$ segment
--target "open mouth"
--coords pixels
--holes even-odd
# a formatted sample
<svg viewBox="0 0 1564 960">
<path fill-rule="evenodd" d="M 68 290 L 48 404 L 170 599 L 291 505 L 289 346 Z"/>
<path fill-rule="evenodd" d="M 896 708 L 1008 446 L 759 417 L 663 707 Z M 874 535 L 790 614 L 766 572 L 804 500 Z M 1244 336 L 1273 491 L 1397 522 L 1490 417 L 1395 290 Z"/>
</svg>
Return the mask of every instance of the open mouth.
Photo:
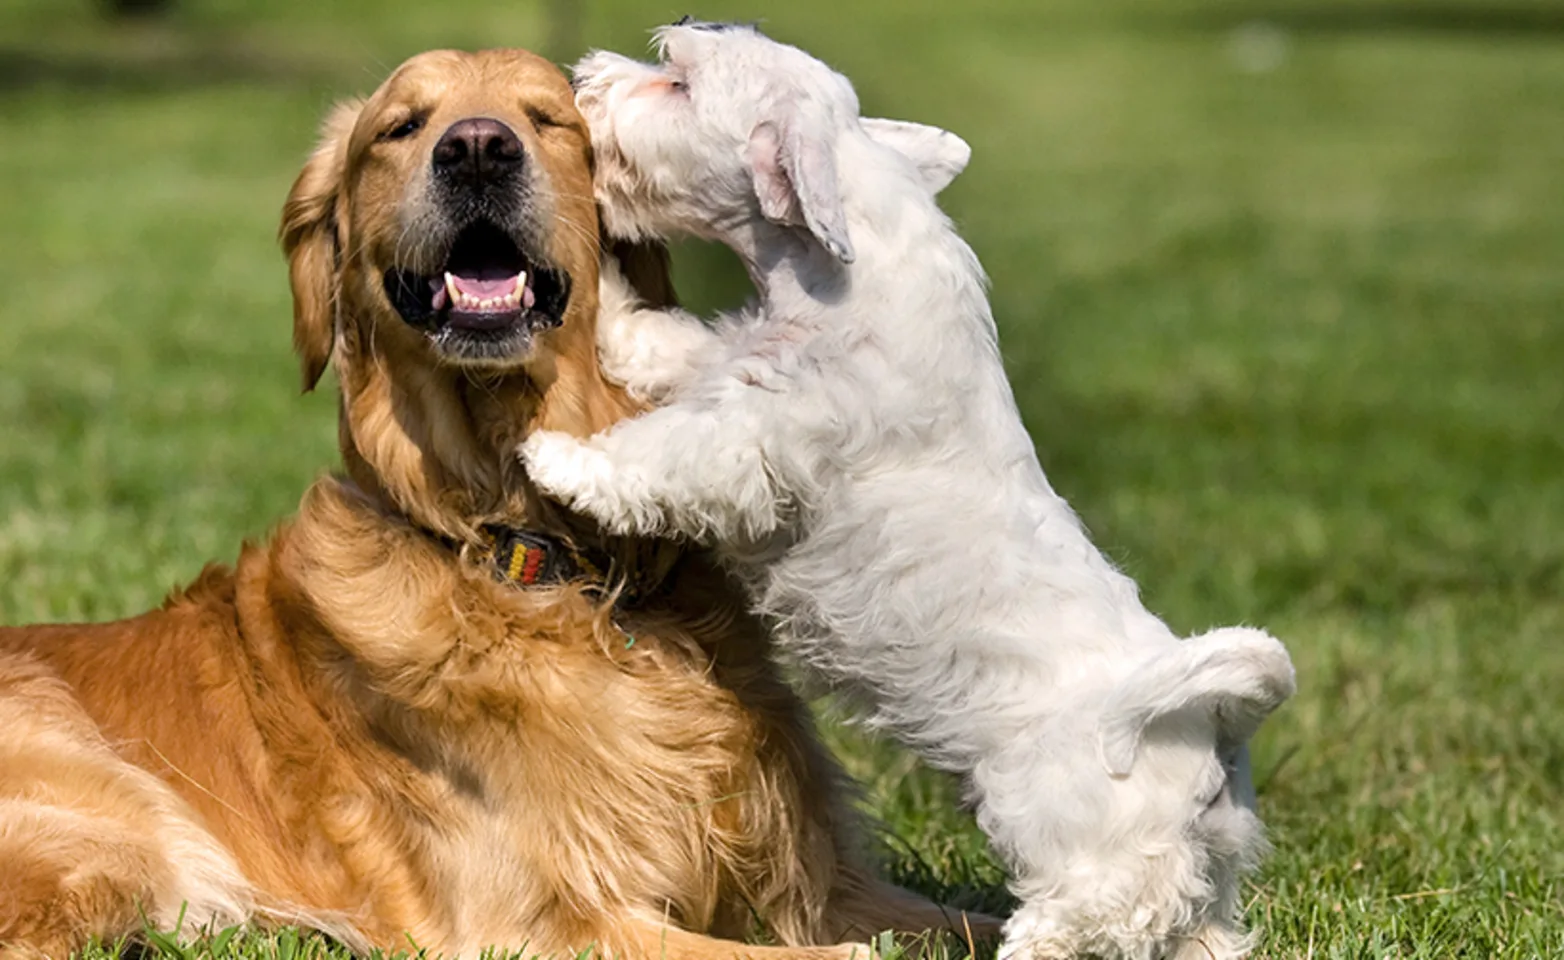
<svg viewBox="0 0 1564 960">
<path fill-rule="evenodd" d="M 462 359 L 498 359 L 537 332 L 560 326 L 570 293 L 570 279 L 566 273 L 529 259 L 507 232 L 492 223 L 480 220 L 460 230 L 440 271 L 431 275 L 398 268 L 386 271 L 383 282 L 388 298 L 406 322 L 427 332 L 441 350 Z"/>
</svg>

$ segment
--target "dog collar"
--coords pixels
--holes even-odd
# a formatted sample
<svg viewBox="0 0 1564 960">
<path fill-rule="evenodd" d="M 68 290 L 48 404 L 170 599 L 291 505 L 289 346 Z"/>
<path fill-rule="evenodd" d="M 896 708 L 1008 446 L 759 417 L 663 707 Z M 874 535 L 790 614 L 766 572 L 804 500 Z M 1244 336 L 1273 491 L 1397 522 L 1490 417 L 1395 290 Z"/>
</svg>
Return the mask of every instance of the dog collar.
<svg viewBox="0 0 1564 960">
<path fill-rule="evenodd" d="M 523 587 L 546 586 L 580 581 L 586 589 L 598 594 L 608 594 L 614 564 L 606 553 L 581 550 L 568 540 L 538 531 L 498 525 L 487 525 L 480 529 L 482 540 L 480 546 L 497 581 Z M 642 586 L 630 581 L 619 586 L 615 605 L 624 606 L 633 605 L 646 597 Z"/>
<path fill-rule="evenodd" d="M 570 539 L 534 530 L 493 523 L 478 525 L 476 540 L 452 537 L 411 522 L 405 515 L 401 518 L 422 534 L 463 560 L 488 567 L 495 581 L 524 588 L 541 587 L 577 582 L 587 591 L 600 597 L 611 597 L 615 607 L 633 607 L 667 590 L 670 576 L 679 563 L 678 548 L 665 541 L 656 546 L 651 576 L 624 576 L 624 569 L 607 550 L 581 550 Z M 344 484 L 346 490 L 372 507 L 376 504 L 351 482 Z M 646 570 L 626 557 L 630 570 Z"/>
<path fill-rule="evenodd" d="M 548 585 L 582 579 L 601 583 L 605 581 L 606 558 L 593 559 L 565 540 L 537 531 L 494 525 L 481 528 L 482 545 L 497 580 L 524 586 Z"/>
</svg>

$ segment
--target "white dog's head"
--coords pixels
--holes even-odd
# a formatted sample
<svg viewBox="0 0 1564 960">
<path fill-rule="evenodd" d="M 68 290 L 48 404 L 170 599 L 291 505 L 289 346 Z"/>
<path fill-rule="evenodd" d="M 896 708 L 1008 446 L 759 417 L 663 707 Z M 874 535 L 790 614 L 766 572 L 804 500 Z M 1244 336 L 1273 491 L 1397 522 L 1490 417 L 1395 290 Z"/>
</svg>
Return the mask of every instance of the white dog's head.
<svg viewBox="0 0 1564 960">
<path fill-rule="evenodd" d="M 606 228 L 614 236 L 631 240 L 685 233 L 723 241 L 757 216 L 772 223 L 803 227 L 840 262 L 852 262 L 854 251 L 844 211 L 838 157 L 844 137 L 863 137 L 887 149 L 883 158 L 923 182 L 931 194 L 940 191 L 965 167 L 971 151 L 961 139 L 938 128 L 898 121 L 859 118 L 859 103 L 849 80 L 803 51 L 767 38 L 751 26 L 685 21 L 658 30 L 659 63 L 649 65 L 607 52 L 593 52 L 575 67 L 577 102 L 590 127 L 596 159 L 596 190 Z"/>
</svg>

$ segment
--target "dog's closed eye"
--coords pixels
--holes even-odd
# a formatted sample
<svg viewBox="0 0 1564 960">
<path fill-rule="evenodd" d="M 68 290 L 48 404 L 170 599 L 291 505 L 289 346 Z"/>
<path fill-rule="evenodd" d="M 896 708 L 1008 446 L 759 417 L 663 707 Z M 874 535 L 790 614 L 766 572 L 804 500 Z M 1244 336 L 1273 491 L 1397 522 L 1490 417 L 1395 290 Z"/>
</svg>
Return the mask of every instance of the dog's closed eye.
<svg viewBox="0 0 1564 960">
<path fill-rule="evenodd" d="M 421 114 L 414 114 L 400 120 L 380 134 L 378 138 L 383 141 L 399 140 L 404 139 L 418 132 L 424 125 L 427 119 Z"/>
<path fill-rule="evenodd" d="M 552 128 L 569 126 L 569 124 L 555 116 L 535 106 L 528 106 L 525 112 L 536 128 Z"/>
</svg>

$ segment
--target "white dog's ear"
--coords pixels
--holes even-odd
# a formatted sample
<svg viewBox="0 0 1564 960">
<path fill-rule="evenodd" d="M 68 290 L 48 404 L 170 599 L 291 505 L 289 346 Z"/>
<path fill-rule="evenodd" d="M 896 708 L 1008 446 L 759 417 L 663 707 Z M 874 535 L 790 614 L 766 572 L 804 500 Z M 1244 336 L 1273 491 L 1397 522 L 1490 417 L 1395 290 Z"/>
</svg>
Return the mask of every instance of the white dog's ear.
<svg viewBox="0 0 1564 960">
<path fill-rule="evenodd" d="M 1260 630 L 1234 627 L 1218 629 L 1183 641 L 1140 666 L 1113 690 L 1099 722 L 1099 744 L 1103 762 L 1111 776 L 1124 777 L 1131 771 L 1146 727 L 1158 718 L 1186 708 L 1210 710 L 1221 740 L 1240 745 L 1251 737 L 1262 721 L 1295 691 L 1296 681 L 1289 655 L 1279 641 Z"/>
<path fill-rule="evenodd" d="M 940 128 L 918 123 L 877 118 L 861 118 L 860 122 L 871 139 L 902 154 L 914 163 L 930 192 L 936 194 L 943 190 L 966 168 L 971 156 L 971 148 L 961 137 Z"/>
<path fill-rule="evenodd" d="M 762 214 L 771 222 L 805 226 L 828 251 L 843 263 L 851 263 L 856 255 L 849 237 L 836 168 L 835 145 L 824 124 L 812 123 L 795 109 L 783 122 L 764 121 L 751 131 L 747 153 Z"/>
</svg>

